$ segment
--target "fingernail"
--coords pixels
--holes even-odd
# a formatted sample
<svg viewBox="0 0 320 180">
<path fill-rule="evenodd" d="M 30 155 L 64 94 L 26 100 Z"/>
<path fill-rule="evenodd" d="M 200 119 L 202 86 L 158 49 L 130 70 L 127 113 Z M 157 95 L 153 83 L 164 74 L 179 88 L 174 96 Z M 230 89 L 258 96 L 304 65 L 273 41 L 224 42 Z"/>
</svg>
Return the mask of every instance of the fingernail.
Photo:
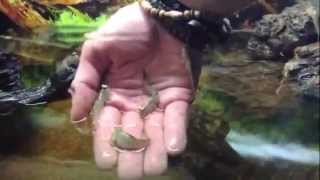
<svg viewBox="0 0 320 180">
<path fill-rule="evenodd" d="M 105 151 L 100 153 L 95 153 L 95 162 L 98 168 L 102 170 L 108 170 L 113 168 L 116 164 L 117 160 L 117 156 L 116 152 L 114 152 L 110 151 L 110 152 Z"/>
<path fill-rule="evenodd" d="M 109 158 L 113 156 L 114 154 L 115 153 L 103 152 L 101 156 L 103 157 L 101 158 Z"/>
<path fill-rule="evenodd" d="M 80 134 L 85 135 L 90 135 L 92 131 L 92 125 L 88 119 L 89 118 L 85 117 L 80 120 L 76 121 L 71 121 L 71 122 L 75 128 Z"/>
<path fill-rule="evenodd" d="M 184 142 L 180 142 L 179 143 L 178 138 L 173 138 L 168 142 L 167 147 L 167 148 L 171 155 L 173 155 L 181 153 L 185 148 L 186 141 Z"/>
</svg>

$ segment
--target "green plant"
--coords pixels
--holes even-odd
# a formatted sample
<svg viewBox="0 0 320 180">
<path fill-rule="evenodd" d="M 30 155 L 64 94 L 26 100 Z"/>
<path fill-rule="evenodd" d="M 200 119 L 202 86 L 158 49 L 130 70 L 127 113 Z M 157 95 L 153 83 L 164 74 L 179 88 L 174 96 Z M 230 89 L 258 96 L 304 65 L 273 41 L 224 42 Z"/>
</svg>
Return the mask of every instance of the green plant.
<svg viewBox="0 0 320 180">
<path fill-rule="evenodd" d="M 76 45 L 81 44 L 85 40 L 84 35 L 86 33 L 96 30 L 106 22 L 109 16 L 105 14 L 103 14 L 95 18 L 90 17 L 89 15 L 74 8 L 70 6 L 63 10 L 51 9 L 50 10 L 54 17 L 50 21 L 52 32 L 50 32 L 53 39 L 67 44 Z"/>
<path fill-rule="evenodd" d="M 90 17 L 89 15 L 85 13 L 80 11 L 77 9 L 70 6 L 68 6 L 68 8 L 61 11 L 62 10 L 54 10 L 53 14 L 55 16 L 53 21 L 51 21 L 54 26 L 73 26 L 71 25 L 77 26 L 94 27 L 98 27 L 105 23 L 107 19 L 107 15 L 102 15 L 95 18 Z"/>
</svg>

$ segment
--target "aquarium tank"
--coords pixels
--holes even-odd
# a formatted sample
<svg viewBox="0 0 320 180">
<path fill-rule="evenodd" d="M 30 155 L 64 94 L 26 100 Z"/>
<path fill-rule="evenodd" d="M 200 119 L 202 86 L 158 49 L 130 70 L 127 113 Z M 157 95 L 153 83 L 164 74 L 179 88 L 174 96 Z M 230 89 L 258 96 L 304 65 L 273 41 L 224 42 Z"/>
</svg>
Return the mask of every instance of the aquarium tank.
<svg viewBox="0 0 320 180">
<path fill-rule="evenodd" d="M 319 130 L 320 85 L 319 0 L 271 0 L 233 1 L 187 0 L 71 0 L 0 0 L 0 180 L 88 180 L 144 179 L 154 180 L 319 180 L 320 136 Z M 76 82 L 85 82 L 86 91 L 77 86 Z M 175 149 L 166 149 L 171 144 L 182 147 Z M 74 113 L 76 108 L 82 108 L 78 114 Z M 186 136 L 178 134 L 185 129 Z M 81 121 L 72 121 L 79 116 Z M 170 132 L 174 138 L 170 142 Z M 94 82 L 87 79 L 97 78 Z"/>
</svg>

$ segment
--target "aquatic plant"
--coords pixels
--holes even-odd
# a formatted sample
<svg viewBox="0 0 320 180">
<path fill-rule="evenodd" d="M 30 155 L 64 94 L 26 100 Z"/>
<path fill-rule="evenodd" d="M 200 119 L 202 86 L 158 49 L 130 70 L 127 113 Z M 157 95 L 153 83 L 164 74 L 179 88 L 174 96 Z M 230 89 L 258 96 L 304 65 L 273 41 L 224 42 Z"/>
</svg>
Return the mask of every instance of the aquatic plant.
<svg viewBox="0 0 320 180">
<path fill-rule="evenodd" d="M 100 26 L 105 23 L 107 19 L 107 15 L 104 15 L 104 14 L 95 18 L 90 17 L 89 15 L 84 12 L 82 12 L 79 10 L 70 6 L 63 10 L 58 10 L 52 9 L 50 10 L 51 12 L 54 16 L 53 20 L 51 22 L 56 26 L 81 26 L 92 27 L 96 27 Z"/>
<path fill-rule="evenodd" d="M 105 14 L 103 14 L 95 18 L 90 17 L 89 15 L 76 9 L 72 7 L 68 7 L 67 9 L 61 10 L 50 10 L 54 16 L 54 17 L 50 22 L 53 31 L 51 33 L 53 34 L 53 38 L 60 42 L 75 45 L 82 43 L 85 39 L 84 34 L 95 30 L 105 23 L 107 20 L 109 16 Z"/>
<path fill-rule="evenodd" d="M 202 90 L 204 91 L 200 91 L 195 102 L 193 103 L 203 110 L 207 112 L 219 112 L 223 113 L 225 107 L 224 102 L 220 101 L 215 94 L 207 90 Z"/>
<path fill-rule="evenodd" d="M 8 53 L 12 53 L 24 57 L 24 60 L 28 58 L 28 62 L 50 64 L 56 61 L 58 61 L 67 54 L 73 51 L 73 49 L 83 43 L 85 39 L 84 34 L 95 30 L 107 21 L 109 15 L 103 14 L 95 18 L 90 17 L 89 15 L 71 6 L 61 9 L 54 7 L 45 7 L 47 11 L 51 14 L 51 19 L 46 19 L 25 2 L 21 0 L 15 1 L 0 1 L 0 11 L 10 14 L 15 13 L 22 14 L 24 17 L 17 16 L 13 16 L 17 19 L 13 19 L 9 16 L 15 23 L 28 30 L 32 30 L 24 33 L 19 33 L 11 32 L 5 35 L 0 35 L 1 43 L 1 49 L 5 49 Z M 24 13 L 20 13 L 23 9 Z"/>
<path fill-rule="evenodd" d="M 85 0 L 54 0 L 56 1 L 49 0 L 51 1 L 45 0 L 30 1 L 22 0 L 0 0 L 0 12 L 4 13 L 7 16 L 15 23 L 21 27 L 24 28 L 31 29 L 39 27 L 47 26 L 49 24 L 48 23 L 47 19 L 43 17 L 41 13 L 34 9 L 32 3 L 41 4 L 48 8 L 49 9 L 51 5 L 57 5 L 55 4 L 66 5 L 73 5 L 85 2 Z"/>
<path fill-rule="evenodd" d="M 61 4 L 64 5 L 73 5 L 87 2 L 87 0 L 37 0 L 37 3 L 48 6 L 53 5 Z"/>
</svg>

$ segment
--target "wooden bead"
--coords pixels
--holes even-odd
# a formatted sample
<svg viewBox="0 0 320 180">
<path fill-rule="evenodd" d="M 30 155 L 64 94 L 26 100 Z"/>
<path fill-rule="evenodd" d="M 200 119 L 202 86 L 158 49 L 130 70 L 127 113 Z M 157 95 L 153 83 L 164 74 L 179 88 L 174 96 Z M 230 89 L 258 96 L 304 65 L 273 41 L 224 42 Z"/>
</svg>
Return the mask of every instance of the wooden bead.
<svg viewBox="0 0 320 180">
<path fill-rule="evenodd" d="M 183 13 L 182 13 L 178 11 L 168 11 L 165 13 L 165 17 L 166 16 L 170 17 L 174 19 L 178 19 L 183 17 Z"/>
<path fill-rule="evenodd" d="M 186 19 L 190 19 L 192 15 L 192 12 L 187 10 L 183 12 L 184 18 Z"/>
<path fill-rule="evenodd" d="M 155 8 L 151 8 L 150 13 L 153 15 L 158 15 L 158 12 L 159 10 Z"/>
<path fill-rule="evenodd" d="M 149 10 L 153 7 L 152 6 L 148 1 L 143 1 L 145 0 L 141 1 L 140 0 L 140 4 L 144 9 Z"/>
<path fill-rule="evenodd" d="M 193 19 L 199 19 L 201 14 L 200 15 L 200 11 L 196 10 L 186 10 L 182 12 L 174 10 L 168 11 L 162 9 L 154 8 L 151 3 L 145 0 L 141 0 L 140 3 L 141 7 L 151 14 L 151 15 L 160 17 L 161 18 L 167 17 L 170 18 L 177 20 L 182 19 L 188 20 Z"/>
<path fill-rule="evenodd" d="M 166 11 L 164 10 L 160 10 L 159 13 L 159 17 L 161 18 L 165 16 Z"/>
<path fill-rule="evenodd" d="M 193 10 L 192 12 L 194 13 L 192 13 L 195 18 L 200 18 L 201 14 L 199 10 Z"/>
</svg>

